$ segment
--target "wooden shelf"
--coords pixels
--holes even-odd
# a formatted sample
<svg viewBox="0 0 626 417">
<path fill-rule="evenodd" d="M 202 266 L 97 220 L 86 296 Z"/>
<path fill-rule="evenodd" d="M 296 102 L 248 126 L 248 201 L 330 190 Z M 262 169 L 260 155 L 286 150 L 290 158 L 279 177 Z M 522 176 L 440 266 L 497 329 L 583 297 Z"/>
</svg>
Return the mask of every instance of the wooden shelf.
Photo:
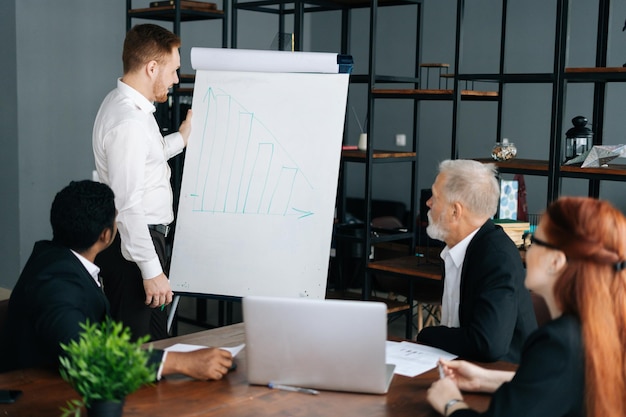
<svg viewBox="0 0 626 417">
<path fill-rule="evenodd" d="M 429 279 L 439 281 L 442 279 L 442 264 L 429 262 L 419 256 L 411 255 L 378 261 L 375 261 L 368 263 L 367 268 L 371 270 L 379 271 L 417 278 Z"/>
<path fill-rule="evenodd" d="M 626 67 L 573 67 L 565 69 L 565 73 L 609 73 L 613 72 L 626 73 Z"/>
<path fill-rule="evenodd" d="M 592 179 L 613 180 L 622 181 L 626 180 L 626 165 L 620 164 L 608 164 L 608 167 L 589 167 L 583 168 L 579 166 L 564 165 L 560 167 L 562 177 L 581 178 Z"/>
<path fill-rule="evenodd" d="M 195 74 L 180 74 L 179 77 L 180 83 L 194 83 L 196 78 Z"/>
<path fill-rule="evenodd" d="M 588 167 L 584 168 L 574 165 L 560 165 L 560 177 L 580 178 L 606 180 L 615 180 L 622 181 L 626 180 L 626 165 L 622 164 L 608 164 L 608 167 Z M 507 161 L 498 161 L 488 158 L 478 158 L 477 161 L 484 163 L 494 163 L 502 173 L 517 173 L 537 175 L 548 175 L 549 166 L 547 160 L 514 159 Z"/>
<path fill-rule="evenodd" d="M 536 175 L 548 175 L 548 161 L 544 160 L 519 159 L 515 158 L 507 161 L 496 161 L 491 158 L 478 158 L 477 161 L 484 163 L 492 163 L 496 165 L 501 173 L 524 173 Z"/>
<path fill-rule="evenodd" d="M 258 1 L 245 1 L 239 2 L 235 5 L 236 9 L 253 11 L 276 14 L 278 13 L 285 14 L 294 14 L 294 4 L 293 0 L 260 0 Z M 370 0 L 307 0 L 304 4 L 304 13 L 313 12 L 348 9 L 370 8 L 372 4 Z M 416 5 L 420 0 L 378 0 L 378 7 L 405 5 Z M 279 4 L 282 9 L 279 10 Z"/>
<path fill-rule="evenodd" d="M 372 157 L 375 159 L 390 159 L 413 158 L 416 156 L 416 152 L 406 152 L 379 150 L 374 150 Z M 360 160 L 365 161 L 367 157 L 367 152 L 358 150 L 342 150 L 342 158 L 355 160 Z"/>
<path fill-rule="evenodd" d="M 193 94 L 193 88 L 189 87 L 185 87 L 181 88 L 176 88 L 175 92 L 179 95 L 192 96 Z"/>
<path fill-rule="evenodd" d="M 408 98 L 424 100 L 450 100 L 453 98 L 454 90 L 450 89 L 372 89 L 372 94 L 377 97 L 382 98 Z M 499 95 L 497 91 L 461 90 L 461 98 L 467 100 L 489 100 L 489 101 L 497 99 Z"/>
<path fill-rule="evenodd" d="M 423 68 L 449 68 L 450 66 L 450 64 L 444 63 L 423 63 L 419 65 L 419 66 Z"/>
<path fill-rule="evenodd" d="M 565 76 L 568 82 L 579 82 L 602 81 L 619 81 L 623 82 L 626 81 L 626 67 L 578 67 L 574 68 L 565 68 Z"/>
<path fill-rule="evenodd" d="M 346 6 L 353 7 L 371 7 L 371 0 L 330 0 L 329 4 L 330 3 Z M 390 6 L 401 5 L 414 4 L 418 1 L 409 0 L 378 0 L 378 6 Z M 329 2 L 323 1 L 319 1 L 319 4 L 325 4 Z M 314 0 L 310 0 L 312 4 L 318 3 Z"/>
<path fill-rule="evenodd" d="M 174 4 L 169 6 L 164 6 L 133 9 L 128 10 L 129 17 L 155 20 L 160 21 L 175 21 L 176 8 Z M 189 8 L 181 7 L 180 11 L 181 21 L 191 21 L 215 19 L 224 19 L 224 14 L 223 10 L 209 10 L 202 8 Z"/>
</svg>

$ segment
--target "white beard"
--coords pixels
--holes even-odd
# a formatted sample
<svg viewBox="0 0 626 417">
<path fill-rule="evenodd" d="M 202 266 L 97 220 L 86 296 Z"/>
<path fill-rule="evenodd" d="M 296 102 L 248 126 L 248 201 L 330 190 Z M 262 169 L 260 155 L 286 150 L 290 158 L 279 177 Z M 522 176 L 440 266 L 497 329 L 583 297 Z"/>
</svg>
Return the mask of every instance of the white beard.
<svg viewBox="0 0 626 417">
<path fill-rule="evenodd" d="M 427 233 L 430 238 L 444 242 L 445 242 L 445 237 L 447 236 L 447 232 L 441 224 L 433 220 L 431 214 L 430 209 L 427 213 L 428 223 L 429 223 L 426 230 Z"/>
</svg>

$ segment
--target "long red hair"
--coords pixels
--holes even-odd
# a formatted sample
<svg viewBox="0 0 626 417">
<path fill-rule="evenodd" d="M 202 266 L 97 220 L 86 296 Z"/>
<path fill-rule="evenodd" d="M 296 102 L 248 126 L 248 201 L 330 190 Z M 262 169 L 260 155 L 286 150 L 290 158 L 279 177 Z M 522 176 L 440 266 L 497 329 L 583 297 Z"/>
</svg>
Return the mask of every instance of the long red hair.
<svg viewBox="0 0 626 417">
<path fill-rule="evenodd" d="M 581 322 L 584 343 L 586 408 L 586 417 L 625 417 L 626 411 L 626 270 L 620 268 L 620 263 L 626 260 L 626 219 L 621 212 L 605 201 L 580 197 L 562 197 L 549 206 L 542 220 L 548 241 L 563 251 L 567 258 L 567 265 L 554 287 L 555 299 L 563 313 L 577 315 Z"/>
</svg>

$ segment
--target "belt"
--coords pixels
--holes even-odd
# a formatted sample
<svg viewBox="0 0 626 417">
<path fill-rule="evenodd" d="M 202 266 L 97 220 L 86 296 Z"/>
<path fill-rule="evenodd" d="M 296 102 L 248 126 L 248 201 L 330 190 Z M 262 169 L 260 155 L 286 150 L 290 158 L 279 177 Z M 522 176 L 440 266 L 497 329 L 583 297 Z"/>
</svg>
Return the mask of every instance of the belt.
<svg viewBox="0 0 626 417">
<path fill-rule="evenodd" d="M 172 228 L 168 225 L 158 224 L 154 225 L 148 225 L 148 228 L 164 235 L 164 237 L 167 237 L 171 229 Z"/>
</svg>

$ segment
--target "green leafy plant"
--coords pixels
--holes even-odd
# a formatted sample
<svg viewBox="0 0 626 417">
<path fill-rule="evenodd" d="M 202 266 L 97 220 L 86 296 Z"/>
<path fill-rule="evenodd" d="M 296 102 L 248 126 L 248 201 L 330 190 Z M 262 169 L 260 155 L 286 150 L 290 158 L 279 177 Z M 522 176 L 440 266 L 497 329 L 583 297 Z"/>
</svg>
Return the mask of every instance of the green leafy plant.
<svg viewBox="0 0 626 417">
<path fill-rule="evenodd" d="M 149 359 L 152 349 L 142 349 L 141 345 L 149 340 L 149 336 L 145 336 L 133 342 L 129 328 L 120 323 L 107 318 L 104 322 L 92 324 L 88 321 L 80 324 L 82 329 L 78 340 L 71 341 L 67 344 L 60 344 L 64 352 L 59 358 L 60 362 L 60 373 L 64 380 L 70 383 L 81 396 L 83 401 L 69 401 L 66 408 L 61 408 L 63 416 L 80 415 L 81 406 L 89 407 L 95 401 L 100 400 L 123 401 L 126 396 L 138 389 L 142 385 L 152 383 L 156 375 L 156 364 L 149 364 Z"/>
</svg>

